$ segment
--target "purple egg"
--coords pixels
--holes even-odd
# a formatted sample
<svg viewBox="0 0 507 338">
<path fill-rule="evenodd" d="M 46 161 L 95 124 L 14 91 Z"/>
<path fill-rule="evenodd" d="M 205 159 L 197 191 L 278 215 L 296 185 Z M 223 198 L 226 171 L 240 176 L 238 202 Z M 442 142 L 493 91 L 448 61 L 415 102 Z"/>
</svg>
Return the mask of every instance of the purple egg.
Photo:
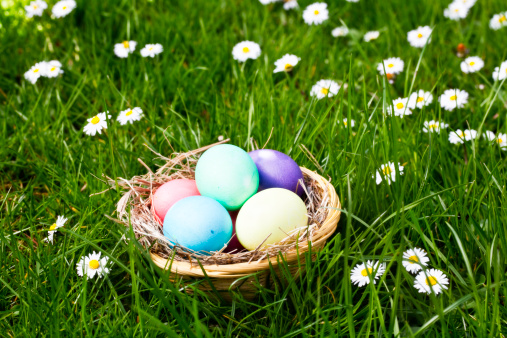
<svg viewBox="0 0 507 338">
<path fill-rule="evenodd" d="M 259 175 L 259 186 L 258 191 L 260 191 L 271 188 L 283 188 L 296 193 L 300 196 L 303 196 L 304 191 L 299 180 L 303 180 L 303 174 L 297 163 L 289 156 L 279 151 L 268 149 L 262 149 L 249 152 L 249 154 L 258 168 Z"/>
</svg>

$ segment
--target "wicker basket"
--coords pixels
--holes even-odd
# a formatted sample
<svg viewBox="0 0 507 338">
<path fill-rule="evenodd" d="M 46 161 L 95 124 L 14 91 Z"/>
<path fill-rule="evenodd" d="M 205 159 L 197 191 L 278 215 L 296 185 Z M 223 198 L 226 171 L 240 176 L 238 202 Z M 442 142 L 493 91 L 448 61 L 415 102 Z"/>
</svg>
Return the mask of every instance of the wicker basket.
<svg viewBox="0 0 507 338">
<path fill-rule="evenodd" d="M 200 265 L 195 262 L 168 260 L 152 252 L 151 257 L 154 263 L 162 269 L 171 269 L 171 280 L 181 280 L 185 283 L 201 279 L 211 281 L 213 285 L 208 282 L 199 283 L 195 286 L 205 293 L 218 293 L 224 300 L 231 300 L 231 291 L 242 293 L 243 298 L 250 299 L 254 298 L 259 284 L 265 287 L 269 287 L 273 281 L 270 275 L 271 267 L 277 272 L 280 257 L 269 257 L 264 260 L 241 263 L 217 265 Z M 339 199 L 334 188 L 326 179 L 314 172 L 302 167 L 301 169 L 306 179 L 314 180 L 323 192 L 328 193 L 327 207 L 328 212 L 326 217 L 317 230 L 313 232 L 307 242 L 300 242 L 296 248 L 283 252 L 283 259 L 287 264 L 293 277 L 300 273 L 300 266 L 304 264 L 305 254 L 310 250 L 309 243 L 310 241 L 312 253 L 321 250 L 330 236 L 335 232 L 341 214 L 339 210 L 341 207 Z M 316 259 L 314 254 L 311 259 Z"/>
</svg>

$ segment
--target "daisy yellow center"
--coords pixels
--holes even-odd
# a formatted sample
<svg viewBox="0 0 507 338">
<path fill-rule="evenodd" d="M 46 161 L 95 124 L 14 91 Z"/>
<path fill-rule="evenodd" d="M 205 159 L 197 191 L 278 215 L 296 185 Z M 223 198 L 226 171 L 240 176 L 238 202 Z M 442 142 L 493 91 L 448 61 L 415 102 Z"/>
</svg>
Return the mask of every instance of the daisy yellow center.
<svg viewBox="0 0 507 338">
<path fill-rule="evenodd" d="M 451 101 L 455 101 L 457 98 L 457 96 L 455 95 L 451 96 L 450 99 Z"/>
<path fill-rule="evenodd" d="M 504 15 L 503 15 L 499 18 L 499 22 L 502 23 L 506 21 L 507 21 L 507 17 Z"/>
<path fill-rule="evenodd" d="M 390 167 L 388 166 L 384 168 L 383 167 L 382 171 L 384 175 L 384 176 L 389 175 L 390 175 L 392 171 Z"/>
<path fill-rule="evenodd" d="M 361 271 L 361 275 L 365 277 L 372 273 L 372 268 L 366 268 Z"/>
<path fill-rule="evenodd" d="M 36 70 L 35 68 L 33 72 L 35 73 L 39 72 L 39 71 L 38 67 Z"/>
<path fill-rule="evenodd" d="M 343 121 L 344 125 L 347 126 L 347 121 Z"/>
<path fill-rule="evenodd" d="M 429 285 L 431 284 L 433 286 L 437 284 L 437 279 L 435 277 L 431 276 L 429 276 L 425 281 L 426 285 L 430 286 Z"/>
<path fill-rule="evenodd" d="M 149 51 L 153 50 L 153 47 L 151 47 L 150 46 Z"/>
<path fill-rule="evenodd" d="M 54 224 L 50 226 L 49 230 L 51 231 L 55 230 L 57 226 L 55 222 Z"/>
<path fill-rule="evenodd" d="M 465 136 L 463 132 L 461 132 L 457 135 L 461 138 L 463 138 Z"/>
<path fill-rule="evenodd" d="M 409 263 L 411 264 L 418 263 L 419 261 L 418 257 L 414 255 L 412 256 L 410 256 L 409 259 Z"/>
<path fill-rule="evenodd" d="M 388 67 L 391 68 L 395 66 L 391 63 L 392 64 L 388 64 Z"/>
<path fill-rule="evenodd" d="M 56 69 L 56 67 L 53 67 L 49 70 L 51 71 L 55 71 Z"/>
<path fill-rule="evenodd" d="M 127 112 L 126 115 L 127 116 L 129 116 L 134 112 L 131 110 Z"/>
<path fill-rule="evenodd" d="M 418 97 L 417 100 L 417 102 L 421 102 L 425 100 L 424 99 L 423 97 Z"/>
<path fill-rule="evenodd" d="M 129 42 L 127 41 L 123 41 L 122 43 L 124 47 L 125 48 L 129 48 Z"/>
<path fill-rule="evenodd" d="M 321 91 L 322 94 L 327 95 L 329 93 L 329 89 L 327 88 L 322 88 Z"/>
<path fill-rule="evenodd" d="M 418 38 L 422 38 L 423 36 L 420 32 L 417 36 Z"/>
<path fill-rule="evenodd" d="M 94 116 L 91 121 L 91 123 L 95 125 L 99 123 L 100 122 L 100 118 L 98 116 Z"/>
<path fill-rule="evenodd" d="M 470 66 L 476 65 L 475 64 L 475 63 L 473 60 L 471 63 L 470 61 Z"/>
<path fill-rule="evenodd" d="M 292 68 L 293 66 L 290 64 L 286 64 L 285 66 L 285 70 L 288 70 Z"/>
<path fill-rule="evenodd" d="M 396 108 L 398 109 L 402 109 L 404 106 L 405 105 L 401 102 L 400 102 L 396 104 Z"/>
<path fill-rule="evenodd" d="M 431 129 L 436 129 L 437 127 L 437 125 L 435 124 L 430 124 L 428 127 Z M 410 258 L 414 257 L 416 256 L 412 256 L 408 259 L 412 259 Z"/>
<path fill-rule="evenodd" d="M 62 7 L 62 9 L 64 10 L 68 7 L 66 6 Z"/>
<path fill-rule="evenodd" d="M 247 47 L 243 47 L 242 51 L 245 53 L 247 53 L 251 50 Z"/>
<path fill-rule="evenodd" d="M 100 265 L 99 261 L 94 259 L 89 262 L 89 267 L 94 270 L 98 269 L 100 266 Z"/>
<path fill-rule="evenodd" d="M 318 15 L 319 13 L 318 9 L 317 11 L 316 9 L 314 12 L 315 15 Z"/>
<path fill-rule="evenodd" d="M 33 9 L 37 9 L 39 7 L 37 5 L 33 5 Z"/>
<path fill-rule="evenodd" d="M 496 142 L 500 144 L 504 142 L 503 141 L 501 138 L 497 138 Z"/>
<path fill-rule="evenodd" d="M 457 8 L 456 7 L 455 12 L 459 12 L 459 9 Z"/>
</svg>

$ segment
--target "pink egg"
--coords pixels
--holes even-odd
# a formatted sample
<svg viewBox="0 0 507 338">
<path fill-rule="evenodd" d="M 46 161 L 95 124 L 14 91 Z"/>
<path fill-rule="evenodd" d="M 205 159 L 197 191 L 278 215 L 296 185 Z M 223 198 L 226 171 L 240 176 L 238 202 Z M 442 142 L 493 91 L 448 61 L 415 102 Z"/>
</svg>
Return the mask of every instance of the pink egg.
<svg viewBox="0 0 507 338">
<path fill-rule="evenodd" d="M 231 217 L 233 225 L 233 234 L 231 239 L 227 247 L 224 251 L 225 252 L 229 252 L 227 253 L 234 251 L 233 253 L 237 253 L 245 249 L 238 240 L 235 229 L 236 220 L 238 213 L 238 211 L 230 211 L 229 213 Z"/>
<path fill-rule="evenodd" d="M 187 197 L 200 195 L 195 180 L 185 179 L 177 179 L 167 182 L 158 188 L 153 195 L 152 204 L 155 215 L 155 219 L 162 225 L 167 211 L 178 201 Z"/>
</svg>

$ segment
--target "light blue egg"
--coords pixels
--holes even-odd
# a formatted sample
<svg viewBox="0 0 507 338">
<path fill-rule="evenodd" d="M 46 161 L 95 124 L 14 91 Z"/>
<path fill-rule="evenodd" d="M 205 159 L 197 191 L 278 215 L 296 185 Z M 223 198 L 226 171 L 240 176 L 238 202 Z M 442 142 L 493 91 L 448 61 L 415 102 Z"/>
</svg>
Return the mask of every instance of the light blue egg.
<svg viewBox="0 0 507 338">
<path fill-rule="evenodd" d="M 232 220 L 227 210 L 218 202 L 211 198 L 203 196 L 191 196 L 180 200 L 173 205 L 168 211 L 165 216 L 163 226 L 163 233 L 171 242 L 176 243 L 183 247 L 196 251 L 206 251 L 208 252 L 220 250 L 231 238 L 233 229 Z"/>
<path fill-rule="evenodd" d="M 252 196 L 257 192 L 259 184 L 259 174 L 256 165 L 250 156 L 242 149 L 236 146 L 225 144 L 221 144 L 213 147 L 207 150 L 200 158 L 196 166 L 195 177 L 198 189 L 201 195 L 210 197 L 218 201 L 228 210 L 237 210 Z"/>
</svg>

